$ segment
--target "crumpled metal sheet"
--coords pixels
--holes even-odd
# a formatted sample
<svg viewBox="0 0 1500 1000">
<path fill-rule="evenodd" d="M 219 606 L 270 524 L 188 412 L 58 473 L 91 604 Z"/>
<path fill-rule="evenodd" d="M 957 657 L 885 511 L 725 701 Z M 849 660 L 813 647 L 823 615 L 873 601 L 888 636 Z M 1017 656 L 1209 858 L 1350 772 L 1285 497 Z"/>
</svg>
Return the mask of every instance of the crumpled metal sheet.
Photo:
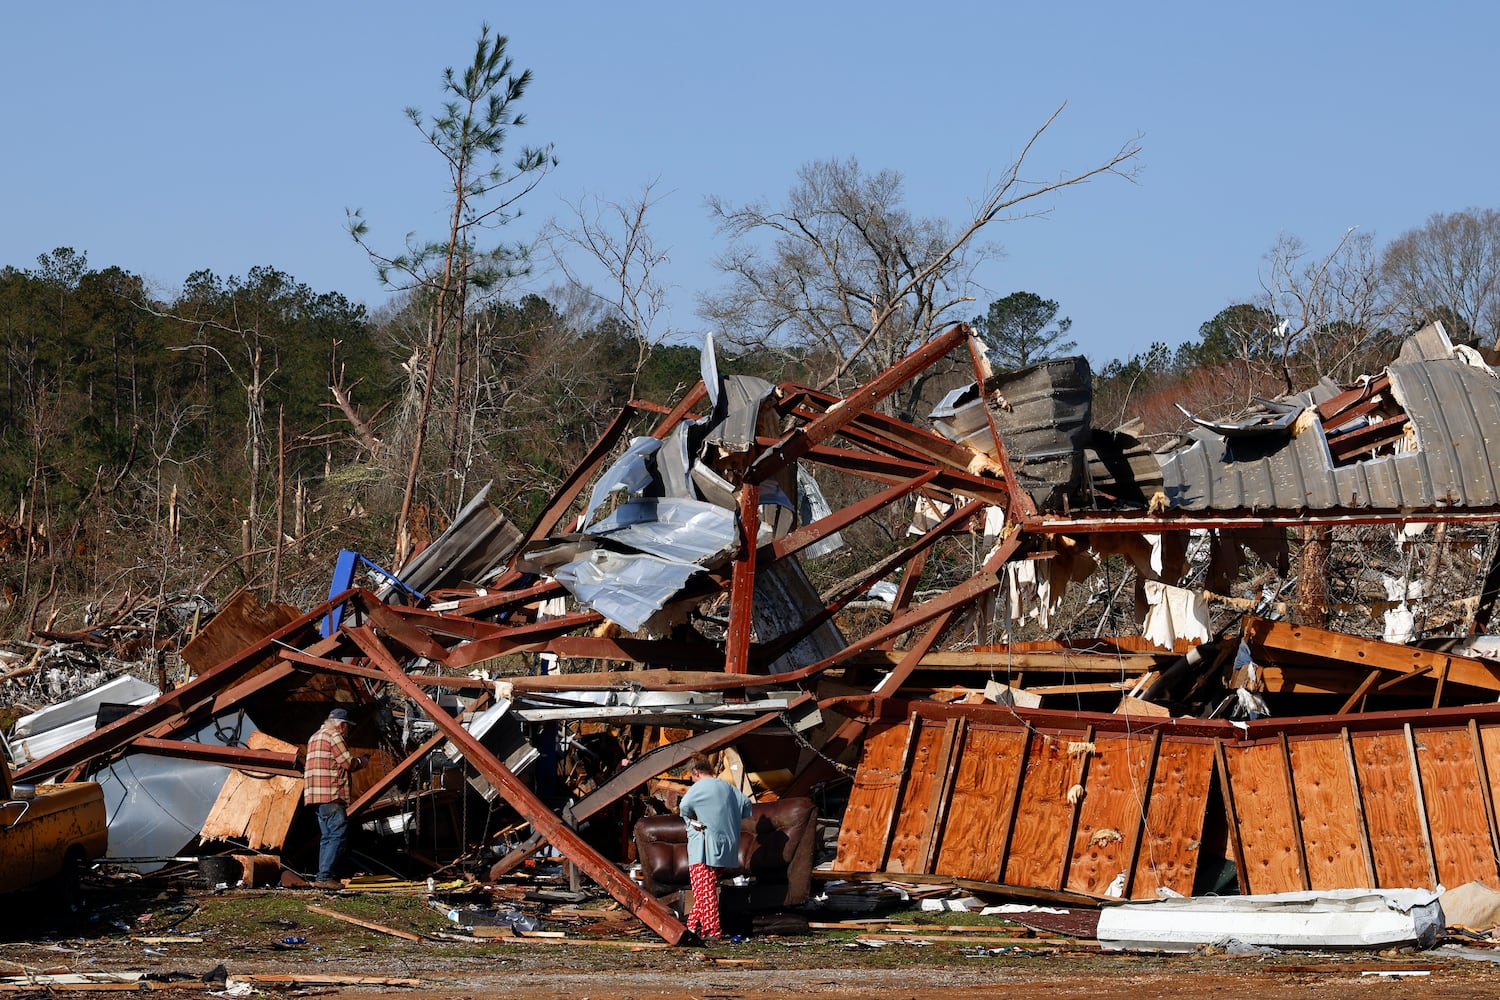
<svg viewBox="0 0 1500 1000">
<path fill-rule="evenodd" d="M 735 513 L 708 502 L 675 497 L 634 499 L 620 505 L 611 514 L 585 529 L 585 535 L 608 541 L 614 545 L 668 560 L 709 566 L 732 554 L 737 548 L 738 538 Z"/>
<path fill-rule="evenodd" d="M 641 629 L 654 613 L 682 589 L 693 575 L 705 571 L 702 567 L 643 554 L 618 553 L 595 548 L 582 559 L 563 565 L 553 572 L 554 578 L 565 586 L 583 606 L 591 608 L 630 631 Z"/>
<path fill-rule="evenodd" d="M 653 457 L 663 444 L 661 440 L 650 437 L 638 437 L 633 440 L 625 453 L 608 468 L 595 485 L 583 518 L 583 524 L 588 524 L 594 513 L 600 509 L 611 494 L 622 491 L 628 496 L 638 496 L 644 494 L 658 478 Z"/>
</svg>

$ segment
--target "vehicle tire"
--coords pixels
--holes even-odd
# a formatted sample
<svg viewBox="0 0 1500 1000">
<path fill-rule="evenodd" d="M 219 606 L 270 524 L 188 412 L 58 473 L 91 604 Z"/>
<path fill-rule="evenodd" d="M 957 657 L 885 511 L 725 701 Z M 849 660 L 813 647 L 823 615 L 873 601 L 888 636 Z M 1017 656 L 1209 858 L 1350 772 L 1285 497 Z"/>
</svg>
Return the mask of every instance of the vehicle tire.
<svg viewBox="0 0 1500 1000">
<path fill-rule="evenodd" d="M 54 926 L 61 930 L 74 930 L 82 925 L 84 911 L 82 895 L 82 878 L 83 856 L 82 851 L 76 847 L 67 852 L 60 871 L 41 886 L 44 903 L 44 911 Z"/>
</svg>

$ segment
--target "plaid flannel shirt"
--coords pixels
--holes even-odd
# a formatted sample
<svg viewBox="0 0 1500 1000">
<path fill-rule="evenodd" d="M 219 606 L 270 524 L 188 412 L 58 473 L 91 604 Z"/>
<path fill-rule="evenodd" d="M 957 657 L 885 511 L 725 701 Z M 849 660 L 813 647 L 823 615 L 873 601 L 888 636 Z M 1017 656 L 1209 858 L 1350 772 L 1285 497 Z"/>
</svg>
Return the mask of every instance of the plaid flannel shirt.
<svg viewBox="0 0 1500 1000">
<path fill-rule="evenodd" d="M 304 775 L 304 802 L 309 805 L 333 802 L 349 803 L 350 799 L 350 768 L 354 758 L 345 741 L 341 725 L 325 723 L 310 739 L 307 748 Z"/>
</svg>

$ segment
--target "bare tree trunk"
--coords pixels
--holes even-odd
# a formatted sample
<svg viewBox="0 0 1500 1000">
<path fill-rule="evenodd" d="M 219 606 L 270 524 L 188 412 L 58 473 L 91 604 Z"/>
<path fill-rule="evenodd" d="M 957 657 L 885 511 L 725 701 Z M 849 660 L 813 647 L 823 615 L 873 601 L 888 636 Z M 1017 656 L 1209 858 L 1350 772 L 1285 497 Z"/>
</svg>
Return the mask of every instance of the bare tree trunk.
<svg viewBox="0 0 1500 1000">
<path fill-rule="evenodd" d="M 1299 557 L 1298 594 L 1296 619 L 1300 624 L 1322 626 L 1326 624 L 1328 597 L 1327 567 L 1332 538 L 1332 527 L 1307 527 L 1302 530 L 1303 543 Z"/>
<path fill-rule="evenodd" d="M 270 590 L 270 599 L 273 603 L 279 599 L 280 574 L 284 542 L 285 498 L 286 471 L 285 466 L 286 446 L 285 441 L 284 406 L 278 409 L 278 470 L 275 539 L 273 551 L 272 572 Z"/>
</svg>

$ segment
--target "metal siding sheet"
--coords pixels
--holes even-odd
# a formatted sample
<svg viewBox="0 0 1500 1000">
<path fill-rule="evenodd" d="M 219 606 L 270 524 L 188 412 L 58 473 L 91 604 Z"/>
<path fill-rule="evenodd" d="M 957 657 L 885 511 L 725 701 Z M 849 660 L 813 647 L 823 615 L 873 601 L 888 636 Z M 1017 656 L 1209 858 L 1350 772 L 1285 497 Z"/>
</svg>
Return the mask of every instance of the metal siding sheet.
<svg viewBox="0 0 1500 1000">
<path fill-rule="evenodd" d="M 1223 438 L 1206 430 L 1195 431 L 1193 443 L 1159 457 L 1167 497 L 1174 508 L 1186 510 L 1379 508 L 1391 510 L 1444 506 L 1477 508 L 1500 504 L 1500 447 L 1487 444 L 1491 437 L 1500 441 L 1500 381 L 1491 373 L 1449 356 L 1435 360 L 1395 365 L 1389 369 L 1394 393 L 1409 415 L 1418 450 L 1335 467 L 1322 428 L 1309 428 L 1276 450 L 1258 452 L 1252 444 L 1239 443 L 1240 459 L 1235 461 Z M 1329 394 L 1327 386 L 1293 399 L 1308 404 Z"/>
</svg>

